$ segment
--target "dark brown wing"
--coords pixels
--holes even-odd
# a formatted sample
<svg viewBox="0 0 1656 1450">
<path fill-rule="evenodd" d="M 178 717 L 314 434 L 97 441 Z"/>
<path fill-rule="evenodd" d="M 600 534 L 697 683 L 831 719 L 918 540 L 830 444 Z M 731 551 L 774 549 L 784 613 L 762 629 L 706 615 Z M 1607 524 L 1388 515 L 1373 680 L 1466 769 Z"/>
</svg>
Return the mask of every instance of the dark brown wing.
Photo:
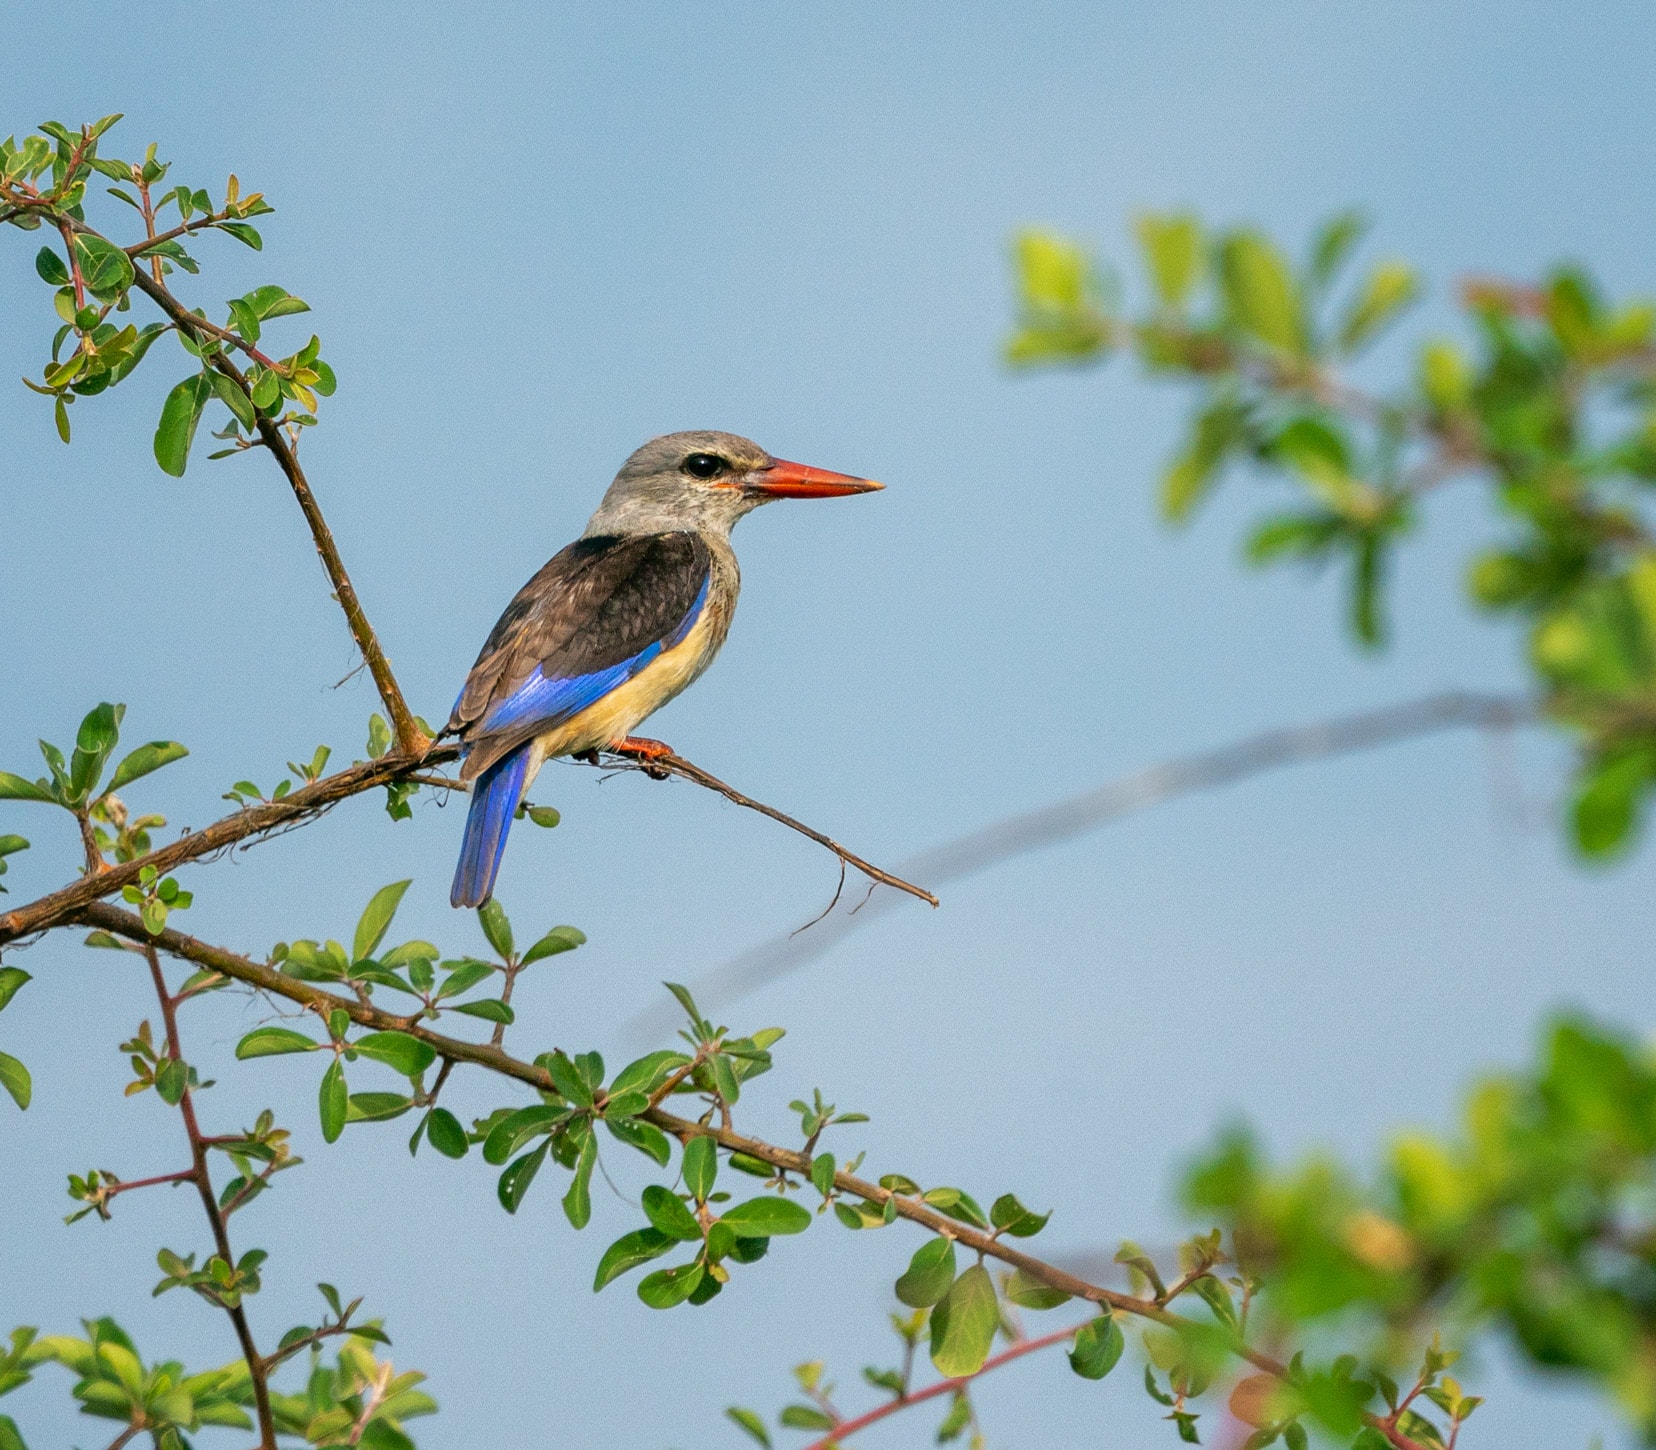
<svg viewBox="0 0 1656 1450">
<path fill-rule="evenodd" d="M 676 532 L 638 537 L 601 536 L 579 539 L 550 560 L 515 596 L 490 633 L 450 717 L 449 728 L 470 746 L 462 775 L 468 780 L 515 747 L 578 713 L 627 678 L 673 637 L 687 631 L 710 580 L 711 560 L 706 544 L 693 532 Z"/>
</svg>

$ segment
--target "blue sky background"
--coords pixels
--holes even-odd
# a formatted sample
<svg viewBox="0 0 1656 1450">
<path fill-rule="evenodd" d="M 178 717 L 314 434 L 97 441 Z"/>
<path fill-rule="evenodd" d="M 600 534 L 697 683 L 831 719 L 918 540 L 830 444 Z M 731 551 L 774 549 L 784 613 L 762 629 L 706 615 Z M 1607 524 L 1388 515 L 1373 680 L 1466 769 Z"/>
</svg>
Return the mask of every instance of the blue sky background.
<svg viewBox="0 0 1656 1450">
<path fill-rule="evenodd" d="M 11 7 L 4 128 L 125 111 L 114 153 L 158 139 L 178 178 L 219 190 L 229 169 L 275 201 L 262 255 L 210 240 L 183 296 L 207 305 L 275 280 L 313 304 L 283 335 L 320 334 L 341 381 L 305 456 L 359 588 L 418 710 L 439 719 L 500 607 L 583 523 L 622 457 L 653 433 L 708 425 L 750 434 L 779 454 L 886 480 L 880 497 L 766 510 L 739 530 L 745 600 L 725 656 L 653 726 L 693 759 L 879 859 L 895 859 L 995 817 L 1240 733 L 1452 686 L 1516 685 L 1516 639 L 1460 605 L 1461 562 L 1495 525 L 1474 497 L 1444 496 L 1399 572 L 1397 644 L 1379 660 L 1354 658 L 1337 625 L 1335 582 L 1243 574 L 1235 540 L 1261 501 L 1244 482 L 1182 536 L 1156 525 L 1149 490 L 1185 405 L 1120 364 L 1100 373 L 1013 379 L 996 362 L 1008 321 L 1007 240 L 1019 224 L 1052 223 L 1124 256 L 1135 210 L 1189 204 L 1299 240 L 1319 216 L 1358 201 L 1379 221 L 1369 252 L 1411 256 L 1435 287 L 1411 328 L 1442 322 L 1455 275 L 1586 258 L 1620 294 L 1649 288 L 1656 129 L 1648 69 L 1656 18 L 1641 4 L 1026 4 L 208 7 Z M 787 1099 L 816 1086 L 874 1121 L 839 1140 L 878 1167 L 1052 1206 L 1051 1253 L 1173 1239 L 1172 1173 L 1220 1124 L 1242 1113 L 1283 1153 L 1325 1144 L 1361 1161 L 1400 1122 L 1446 1123 L 1473 1072 L 1524 1059 L 1543 1013 L 1573 1003 L 1642 1028 L 1652 1019 L 1648 849 L 1610 872 L 1573 865 L 1550 830 L 1562 757 L 1548 744 L 1445 737 L 1187 800 L 952 888 L 941 911 L 901 910 L 734 1010 L 739 1026 L 786 1025 L 776 1072 L 742 1106 L 753 1130 L 788 1134 Z M 904 1228 L 848 1241 L 835 1225 L 782 1245 L 706 1310 L 653 1314 L 622 1285 L 591 1295 L 593 1262 L 638 1216 L 601 1187 L 593 1227 L 574 1235 L 549 1179 L 508 1219 L 480 1160 L 408 1159 L 403 1123 L 319 1142 L 311 1061 L 282 1058 L 226 1072 L 202 1112 L 221 1131 L 275 1105 L 309 1162 L 235 1225 L 239 1245 L 273 1252 L 254 1320 L 266 1341 L 316 1312 L 316 1278 L 366 1296 L 444 1407 L 415 1428 L 421 1446 L 736 1446 L 723 1405 L 781 1405 L 793 1362 L 823 1356 L 855 1406 L 859 1365 L 888 1362 L 889 1283 L 919 1240 Z M 64 741 L 96 700 L 126 700 L 131 739 L 181 738 L 194 754 L 130 798 L 199 827 L 234 779 L 268 783 L 320 741 L 359 756 L 374 695 L 353 654 L 289 494 L 257 456 L 161 475 L 148 450 L 160 398 L 191 364 L 167 342 L 130 386 L 76 408 L 72 449 L 20 384 L 0 389 L 5 663 L 0 765 L 33 773 L 37 734 Z M 569 920 L 592 940 L 524 982 L 518 1046 L 641 1050 L 625 1023 L 661 990 L 820 910 L 837 873 L 809 844 L 692 788 L 551 766 L 535 794 L 565 812 L 558 832 L 518 831 L 500 889 L 523 934 Z M 0 1044 L 35 1070 L 36 1106 L 0 1115 L 0 1321 L 67 1331 L 79 1316 L 114 1311 L 147 1352 L 218 1364 L 233 1352 L 223 1318 L 179 1294 L 151 1301 L 154 1248 L 201 1244 L 196 1206 L 162 1191 L 123 1200 L 114 1223 L 62 1226 L 64 1174 L 97 1165 L 134 1177 L 178 1162 L 177 1121 L 150 1096 L 124 1101 L 118 1042 L 155 1009 L 136 964 L 56 936 L 18 959 L 37 977 L 0 1020 Z M 309 830 L 190 874 L 193 932 L 256 953 L 293 936 L 344 936 L 376 886 L 414 876 L 397 930 L 464 951 L 482 938 L 445 900 L 462 811 L 424 804 L 401 826 L 364 800 Z M 994 1446 L 1124 1447 L 1171 1435 L 1126 1373 L 1099 1389 L 1038 1358 L 986 1382 L 980 1400 Z M 1497 1351 L 1472 1373 L 1495 1393 L 1467 1445 L 1582 1445 L 1610 1419 L 1584 1398 L 1514 1377 Z M 36 375 L 55 318 L 29 264 L 36 240 L 13 232 L 0 273 L 0 376 Z M 5 879 L 16 902 L 73 873 L 73 832 L 38 808 L 6 806 L 0 824 L 35 841 Z M 36 1447 L 108 1438 L 71 1413 L 61 1372 L 7 1400 Z M 194 1017 L 188 1047 L 211 1072 L 266 1008 L 228 1000 Z M 513 1099 L 471 1073 L 451 1093 L 468 1113 Z M 917 1414 L 863 1440 L 871 1450 L 930 1439 Z"/>
</svg>

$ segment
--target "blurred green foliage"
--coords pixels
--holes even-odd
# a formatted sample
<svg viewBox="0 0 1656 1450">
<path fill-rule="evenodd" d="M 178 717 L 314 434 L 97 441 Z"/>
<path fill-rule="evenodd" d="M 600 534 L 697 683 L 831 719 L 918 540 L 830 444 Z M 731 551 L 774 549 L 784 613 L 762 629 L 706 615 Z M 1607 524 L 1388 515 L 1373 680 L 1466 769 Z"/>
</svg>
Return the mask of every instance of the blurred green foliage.
<svg viewBox="0 0 1656 1450">
<path fill-rule="evenodd" d="M 1423 338 L 1396 384 L 1376 393 L 1352 385 L 1349 369 L 1422 292 L 1415 271 L 1397 259 L 1353 269 L 1365 223 L 1349 211 L 1323 225 L 1300 260 L 1251 228 L 1212 234 L 1192 215 L 1142 216 L 1138 224 L 1146 298 L 1136 310 L 1121 302 L 1124 289 L 1073 240 L 1029 231 L 1015 243 L 1019 320 L 1006 355 L 1016 367 L 1094 364 L 1117 350 L 1133 352 L 1151 374 L 1192 384 L 1197 406 L 1161 481 L 1161 508 L 1170 521 L 1185 521 L 1227 473 L 1244 468 L 1286 487 L 1285 503 L 1258 521 L 1243 546 L 1251 563 L 1337 564 L 1346 573 L 1347 621 L 1360 644 L 1376 647 L 1386 636 L 1385 588 L 1390 560 L 1436 490 L 1462 482 L 1488 491 L 1497 528 L 1489 546 L 1468 562 L 1467 589 L 1477 608 L 1518 618 L 1529 632 L 1528 665 L 1546 712 L 1580 747 L 1571 826 L 1579 850 L 1597 858 L 1625 849 L 1656 780 L 1656 548 L 1648 518 L 1656 467 L 1656 309 L 1647 303 L 1611 304 L 1584 270 L 1561 267 L 1536 286 L 1475 278 L 1462 284 L 1463 336 Z M 1396 370 L 1394 351 L 1367 371 Z"/>
<path fill-rule="evenodd" d="M 1532 1362 L 1584 1378 L 1614 1398 L 1647 1439 L 1656 1439 L 1656 1051 L 1612 1029 L 1575 1017 L 1551 1024 L 1533 1070 L 1489 1076 L 1470 1089 L 1458 1131 L 1400 1133 L 1372 1180 L 1320 1154 L 1292 1167 L 1272 1168 L 1247 1132 L 1232 1131 L 1190 1169 L 1184 1184 L 1185 1205 L 1200 1219 L 1223 1225 L 1242 1270 L 1262 1286 L 1255 1303 L 1264 1338 L 1326 1338 L 1363 1343 L 1365 1362 L 1394 1373 L 1431 1329 L 1465 1342 L 1484 1329 L 1499 1330 Z"/>
</svg>

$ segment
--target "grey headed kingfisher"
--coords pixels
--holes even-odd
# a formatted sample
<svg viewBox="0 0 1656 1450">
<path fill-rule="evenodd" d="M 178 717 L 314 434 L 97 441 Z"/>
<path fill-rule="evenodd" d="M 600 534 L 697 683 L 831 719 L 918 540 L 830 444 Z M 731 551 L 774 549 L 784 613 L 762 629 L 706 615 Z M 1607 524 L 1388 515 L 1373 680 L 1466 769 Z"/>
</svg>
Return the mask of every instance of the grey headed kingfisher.
<svg viewBox="0 0 1656 1450">
<path fill-rule="evenodd" d="M 465 753 L 460 773 L 473 792 L 450 900 L 455 907 L 478 907 L 490 898 L 515 812 L 545 759 L 609 751 L 647 761 L 670 753 L 660 742 L 633 736 L 633 729 L 702 675 L 727 637 L 741 581 L 729 536 L 737 520 L 771 500 L 834 497 L 878 490 L 880 483 L 778 459 L 748 439 L 716 431 L 688 431 L 656 437 L 627 458 L 581 537 L 554 556 L 514 597 L 488 636 L 456 703 L 445 733 L 458 736 Z"/>
</svg>

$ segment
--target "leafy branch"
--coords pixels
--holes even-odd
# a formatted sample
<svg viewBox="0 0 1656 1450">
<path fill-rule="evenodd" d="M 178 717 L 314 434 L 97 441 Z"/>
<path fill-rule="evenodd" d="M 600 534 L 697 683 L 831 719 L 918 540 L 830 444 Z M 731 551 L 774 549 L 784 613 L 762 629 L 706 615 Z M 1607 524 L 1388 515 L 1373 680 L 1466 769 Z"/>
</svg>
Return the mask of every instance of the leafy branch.
<svg viewBox="0 0 1656 1450">
<path fill-rule="evenodd" d="M 342 995 L 280 969 L 166 928 L 154 935 L 131 913 L 101 902 L 84 907 L 77 919 L 104 932 L 152 947 L 301 1006 L 328 1024 L 335 1057 L 349 1047 L 342 1024 L 372 1029 L 362 1046 L 414 1077 L 433 1061 L 478 1066 L 536 1089 L 545 1105 L 498 1112 L 476 1128 L 488 1162 L 504 1162 L 537 1134 L 554 1136 L 508 1164 L 500 1185 L 502 1204 L 514 1211 L 560 1134 L 574 1139 L 559 1150 L 576 1177 L 564 1208 L 578 1228 L 590 1212 L 583 1191 L 594 1161 L 590 1128 L 574 1128 L 598 1118 L 657 1163 L 666 1163 L 666 1144 L 640 1127 L 680 1143 L 690 1206 L 666 1189 L 646 1189 L 644 1207 L 652 1225 L 613 1244 L 598 1269 L 598 1285 L 686 1241 L 703 1245 L 694 1262 L 647 1276 L 639 1292 L 654 1308 L 706 1300 L 729 1278 L 722 1259 L 746 1262 L 755 1254 L 742 1245 L 804 1229 L 811 1217 L 786 1197 L 764 1198 L 713 1213 L 714 1151 L 727 1154 L 733 1167 L 766 1175 L 781 1193 L 793 1183 L 812 1183 L 846 1226 L 874 1228 L 903 1218 L 934 1235 L 898 1287 L 899 1296 L 932 1308 L 932 1358 L 955 1378 L 968 1378 L 983 1370 L 999 1320 L 998 1297 L 980 1261 L 991 1258 L 1014 1270 L 1013 1299 L 1046 1309 L 1071 1297 L 1172 1330 L 1190 1365 L 1175 1356 L 1175 1378 L 1212 1381 L 1214 1356 L 1232 1356 L 1298 1392 L 1307 1372 L 1273 1357 L 1242 1336 L 1234 1316 L 1190 1318 L 1166 1306 L 1210 1279 L 1219 1250 L 1210 1245 L 1205 1264 L 1173 1286 L 1133 1295 L 1101 1286 L 1013 1246 L 1011 1240 L 1037 1232 L 1047 1221 L 1005 1194 L 987 1215 L 960 1189 L 926 1190 L 897 1174 L 872 1182 L 809 1151 L 794 1150 L 740 1133 L 727 1122 L 689 1119 L 652 1102 L 653 1092 L 690 1063 L 676 1090 L 706 1093 L 715 1109 L 735 1103 L 743 1074 L 769 1065 L 759 1038 L 735 1040 L 700 1015 L 685 994 L 697 1056 L 657 1052 L 624 1070 L 607 1090 L 601 1087 L 601 1061 L 554 1052 L 524 1062 L 493 1043 L 475 1043 L 432 1030 L 412 1014 L 392 1014 L 359 997 Z M 317 1050 L 318 1043 L 288 1029 L 262 1028 L 243 1043 L 246 1053 Z M 1393 1445 L 1411 1450 L 1423 1444 L 1366 1412 L 1355 1413 Z M 324 1081 L 324 1123 L 330 1138 L 345 1121 L 344 1108 L 329 1109 Z M 980 1264 L 956 1277 L 953 1256 L 957 1246 L 978 1255 Z M 363 919 L 375 924 L 361 945 L 370 952 L 382 912 Z"/>
</svg>

